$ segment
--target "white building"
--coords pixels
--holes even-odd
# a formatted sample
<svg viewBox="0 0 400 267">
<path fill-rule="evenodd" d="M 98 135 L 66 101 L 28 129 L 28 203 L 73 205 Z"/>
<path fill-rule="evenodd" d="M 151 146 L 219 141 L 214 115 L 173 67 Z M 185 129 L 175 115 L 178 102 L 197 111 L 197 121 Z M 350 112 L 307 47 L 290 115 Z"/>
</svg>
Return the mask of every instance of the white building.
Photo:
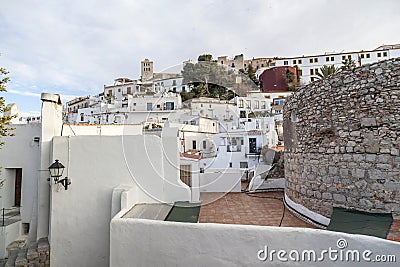
<svg viewBox="0 0 400 267">
<path fill-rule="evenodd" d="M 114 80 L 114 84 L 109 86 L 105 85 L 104 86 L 104 92 L 103 92 L 106 99 L 111 100 L 115 100 L 120 101 L 129 95 L 134 95 L 142 93 L 141 90 L 141 86 L 140 88 L 141 83 L 140 81 L 134 80 L 127 78 L 118 78 Z"/>
<path fill-rule="evenodd" d="M 299 69 L 300 78 L 302 83 L 306 84 L 317 79 L 317 72 L 323 65 L 333 65 L 338 68 L 344 65 L 341 63 L 346 59 L 350 59 L 355 62 L 356 66 L 360 66 L 366 64 L 398 57 L 400 56 L 400 44 L 395 45 L 384 45 L 372 50 L 366 50 L 347 52 L 327 52 L 323 54 L 285 58 L 276 59 L 274 63 L 270 64 L 270 66 L 297 66 Z"/>
<path fill-rule="evenodd" d="M 179 76 L 177 77 L 168 78 L 160 79 L 154 79 L 154 90 L 156 93 L 165 92 L 179 92 L 186 91 L 186 92 L 190 91 L 190 87 L 187 85 L 183 83 L 183 77 Z"/>
</svg>

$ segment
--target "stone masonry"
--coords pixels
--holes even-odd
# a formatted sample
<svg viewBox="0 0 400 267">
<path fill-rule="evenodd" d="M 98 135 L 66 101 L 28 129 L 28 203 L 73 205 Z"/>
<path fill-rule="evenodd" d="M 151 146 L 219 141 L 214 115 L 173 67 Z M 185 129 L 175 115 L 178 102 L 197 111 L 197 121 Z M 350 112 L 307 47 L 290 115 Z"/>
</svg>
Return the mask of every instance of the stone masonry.
<svg viewBox="0 0 400 267">
<path fill-rule="evenodd" d="M 392 212 L 395 217 L 400 217 L 400 58 L 397 58 L 359 67 L 351 71 L 344 71 L 301 88 L 288 99 L 284 107 L 284 125 L 286 194 L 294 201 L 317 213 L 330 217 L 333 207 L 342 207 L 377 213 L 385 213 Z"/>
</svg>

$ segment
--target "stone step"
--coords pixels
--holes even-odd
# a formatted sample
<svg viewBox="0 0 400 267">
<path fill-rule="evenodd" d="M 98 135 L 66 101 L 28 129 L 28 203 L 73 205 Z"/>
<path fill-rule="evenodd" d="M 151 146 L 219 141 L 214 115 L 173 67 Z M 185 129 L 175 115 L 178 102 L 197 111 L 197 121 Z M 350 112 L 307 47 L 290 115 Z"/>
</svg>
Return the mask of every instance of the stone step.
<svg viewBox="0 0 400 267">
<path fill-rule="evenodd" d="M 20 248 L 13 249 L 9 251 L 9 257 L 6 262 L 4 266 L 9 267 L 9 266 L 22 267 L 46 267 L 50 266 L 50 246 L 47 238 L 41 238 L 38 242 L 27 244 L 24 247 Z"/>
</svg>

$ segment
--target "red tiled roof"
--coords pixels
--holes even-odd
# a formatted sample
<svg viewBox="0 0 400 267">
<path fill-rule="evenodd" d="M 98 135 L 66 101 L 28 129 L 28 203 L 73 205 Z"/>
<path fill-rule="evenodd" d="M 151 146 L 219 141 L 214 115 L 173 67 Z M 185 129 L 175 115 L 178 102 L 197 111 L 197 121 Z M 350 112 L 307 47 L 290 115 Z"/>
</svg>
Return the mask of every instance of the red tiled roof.
<svg viewBox="0 0 400 267">
<path fill-rule="evenodd" d="M 201 159 L 201 155 L 192 154 L 186 153 L 181 153 L 181 156 L 186 158 Z"/>
</svg>

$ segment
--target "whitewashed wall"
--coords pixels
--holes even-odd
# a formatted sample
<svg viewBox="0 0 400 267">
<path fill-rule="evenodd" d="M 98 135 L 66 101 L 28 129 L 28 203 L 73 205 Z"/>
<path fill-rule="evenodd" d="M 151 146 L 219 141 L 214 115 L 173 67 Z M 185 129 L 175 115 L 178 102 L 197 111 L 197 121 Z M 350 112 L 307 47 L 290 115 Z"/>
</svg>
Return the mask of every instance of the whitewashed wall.
<svg viewBox="0 0 400 267">
<path fill-rule="evenodd" d="M 257 255 L 265 256 L 258 252 L 268 246 L 269 251 L 274 250 L 285 250 L 289 252 L 295 249 L 300 251 L 313 249 L 319 251 L 330 247 L 334 250 L 339 250 L 337 243 L 339 239 L 344 239 L 349 246 L 342 251 L 358 249 L 361 253 L 365 250 L 371 250 L 373 253 L 371 257 L 378 254 L 395 254 L 399 259 L 400 243 L 367 236 L 347 234 L 322 230 L 299 228 L 285 228 L 262 226 L 234 225 L 222 224 L 198 224 L 170 222 L 136 219 L 121 219 L 122 212 L 111 221 L 110 267 L 137 266 L 363 266 L 370 265 L 374 267 L 374 263 L 359 262 L 333 261 L 326 260 L 322 262 L 297 262 L 289 261 L 285 262 L 277 260 L 277 251 L 274 255 L 274 260 L 260 261 Z"/>
<path fill-rule="evenodd" d="M 97 135 L 111 136 L 120 135 L 142 135 L 143 126 L 139 124 L 135 125 L 110 125 L 106 124 L 102 125 L 72 125 L 64 124 L 63 127 L 62 136 Z"/>
<path fill-rule="evenodd" d="M 241 192 L 241 184 L 242 170 L 235 168 L 229 168 L 227 169 L 206 169 L 204 173 L 200 173 L 200 192 Z"/>
<path fill-rule="evenodd" d="M 177 144 L 177 130 L 163 136 L 162 140 L 156 136 L 85 136 L 55 137 L 52 158 L 57 159 L 66 166 L 65 174 L 73 181 L 69 189 L 57 191 L 57 186 L 52 185 L 51 194 L 51 223 L 50 227 L 51 263 L 55 266 L 109 266 L 109 228 L 111 217 L 113 189 L 121 184 L 130 185 L 139 188 L 141 196 L 148 196 L 144 199 L 147 203 L 150 197 L 161 202 L 190 201 L 190 189 L 179 180 L 179 156 Z"/>
<path fill-rule="evenodd" d="M 21 124 L 19 125 L 13 125 L 15 136 L 11 137 L 4 137 L 5 144 L 0 151 L 0 162 L 2 169 L 1 178 L 6 179 L 4 187 L 0 191 L 3 197 L 0 198 L 1 208 L 9 208 L 14 205 L 15 168 L 22 168 L 21 210 L 20 208 L 22 223 L 31 223 L 33 206 L 35 202 L 40 166 L 40 151 L 39 142 L 35 142 L 32 138 L 41 136 L 41 124 Z"/>
</svg>

